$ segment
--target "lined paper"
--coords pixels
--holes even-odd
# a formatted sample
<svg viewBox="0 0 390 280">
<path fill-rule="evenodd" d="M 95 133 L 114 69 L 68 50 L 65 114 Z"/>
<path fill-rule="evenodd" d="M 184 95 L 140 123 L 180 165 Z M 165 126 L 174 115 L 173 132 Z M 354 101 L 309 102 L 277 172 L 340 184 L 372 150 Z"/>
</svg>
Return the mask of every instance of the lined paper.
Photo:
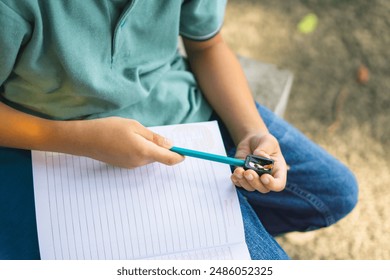
<svg viewBox="0 0 390 280">
<path fill-rule="evenodd" d="M 228 165 L 187 157 L 185 161 L 172 167 L 155 163 L 131 170 L 113 167 L 88 158 L 56 153 L 32 151 L 34 188 L 39 244 L 42 259 L 228 259 L 249 259 L 249 254 L 245 241 L 241 214 L 235 189 L 230 180 L 230 170 Z M 157 127 L 151 129 L 173 140 L 177 146 L 225 155 L 223 145 L 216 122 L 202 123 Z"/>
</svg>

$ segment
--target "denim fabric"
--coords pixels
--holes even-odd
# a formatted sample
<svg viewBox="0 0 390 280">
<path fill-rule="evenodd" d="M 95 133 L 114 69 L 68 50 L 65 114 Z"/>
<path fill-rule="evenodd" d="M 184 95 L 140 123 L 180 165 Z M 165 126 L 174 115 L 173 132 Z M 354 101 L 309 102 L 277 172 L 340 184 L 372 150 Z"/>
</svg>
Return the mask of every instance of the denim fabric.
<svg viewBox="0 0 390 280">
<path fill-rule="evenodd" d="M 358 191 L 357 182 L 354 176 L 348 168 L 285 121 L 266 108 L 257 104 L 258 110 L 269 130 L 278 140 L 283 154 L 287 163 L 290 167 L 288 171 L 286 189 L 281 192 L 271 192 L 267 194 L 246 191 L 240 188 L 238 190 L 246 199 L 262 223 L 253 222 L 244 222 L 245 230 L 252 233 L 257 229 L 258 235 L 246 234 L 246 240 L 253 259 L 274 259 L 274 244 L 267 239 L 263 239 L 258 236 L 265 236 L 264 229 L 273 236 L 292 231 L 306 231 L 328 226 L 334 223 L 349 213 L 357 203 Z M 214 113 L 213 118 L 219 120 L 220 127 L 226 150 L 229 156 L 234 156 L 235 148 L 226 128 Z M 249 211 L 243 211 L 243 220 L 254 220 Z M 260 252 L 258 248 L 263 248 Z M 279 255 L 283 258 L 283 254 Z"/>
<path fill-rule="evenodd" d="M 285 260 L 289 259 L 288 255 L 284 251 L 272 236 L 269 234 L 260 221 L 253 209 L 248 202 L 246 197 L 245 197 L 238 191 L 238 196 L 242 215 L 245 233 L 245 238 L 249 251 L 252 260 L 260 260 L 264 259 L 269 260 Z"/>
</svg>

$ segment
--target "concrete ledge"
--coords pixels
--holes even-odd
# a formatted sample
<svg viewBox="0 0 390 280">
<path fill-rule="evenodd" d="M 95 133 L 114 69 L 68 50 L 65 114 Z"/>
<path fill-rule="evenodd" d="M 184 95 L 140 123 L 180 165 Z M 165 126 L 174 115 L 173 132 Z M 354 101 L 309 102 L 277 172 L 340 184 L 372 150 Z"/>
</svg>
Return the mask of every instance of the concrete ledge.
<svg viewBox="0 0 390 280">
<path fill-rule="evenodd" d="M 269 108 L 278 116 L 283 117 L 286 109 L 293 81 L 293 75 L 289 70 L 281 69 L 274 65 L 265 63 L 252 59 L 240 56 L 238 56 L 240 62 L 242 66 L 250 87 L 255 100 Z"/>
<path fill-rule="evenodd" d="M 263 62 L 238 55 L 238 58 L 242 66 L 255 100 L 261 104 L 269 108 L 277 115 L 281 117 L 284 115 L 287 105 L 293 80 L 293 74 L 288 70 L 282 69 L 278 69 L 278 67 L 272 64 L 263 63 Z M 178 47 L 180 52 L 183 56 L 186 56 L 185 50 L 181 38 L 179 38 L 179 43 Z"/>
</svg>

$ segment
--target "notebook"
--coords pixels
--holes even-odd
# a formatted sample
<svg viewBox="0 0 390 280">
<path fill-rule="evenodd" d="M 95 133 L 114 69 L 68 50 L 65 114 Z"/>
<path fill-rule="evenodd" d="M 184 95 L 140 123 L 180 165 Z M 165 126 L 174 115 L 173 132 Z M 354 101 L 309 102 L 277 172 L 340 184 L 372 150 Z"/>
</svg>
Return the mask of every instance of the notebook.
<svg viewBox="0 0 390 280">
<path fill-rule="evenodd" d="M 111 166 L 89 158 L 57 153 L 32 151 L 34 190 L 39 246 L 42 259 L 105 259 L 250 259 L 249 253 L 245 241 L 243 224 L 236 190 L 230 180 L 230 167 L 225 164 L 187 157 L 182 163 L 172 166 L 155 163 L 129 170 Z M 154 127 L 150 129 L 173 140 L 174 145 L 222 155 L 226 155 L 217 122 L 210 122 Z"/>
</svg>

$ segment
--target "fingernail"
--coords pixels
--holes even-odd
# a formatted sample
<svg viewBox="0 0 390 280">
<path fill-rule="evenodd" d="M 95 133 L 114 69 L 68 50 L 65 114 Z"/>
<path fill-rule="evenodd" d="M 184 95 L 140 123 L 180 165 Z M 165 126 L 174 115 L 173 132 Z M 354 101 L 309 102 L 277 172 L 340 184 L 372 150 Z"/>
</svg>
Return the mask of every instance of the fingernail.
<svg viewBox="0 0 390 280">
<path fill-rule="evenodd" d="M 243 178 L 242 174 L 235 174 L 237 178 L 242 179 Z"/>
<path fill-rule="evenodd" d="M 270 181 L 268 177 L 266 176 L 262 176 L 261 179 L 262 183 L 266 185 L 269 184 Z"/>
<path fill-rule="evenodd" d="M 254 179 L 253 175 L 251 174 L 247 174 L 246 176 L 245 174 L 245 178 L 250 181 Z"/>
</svg>

